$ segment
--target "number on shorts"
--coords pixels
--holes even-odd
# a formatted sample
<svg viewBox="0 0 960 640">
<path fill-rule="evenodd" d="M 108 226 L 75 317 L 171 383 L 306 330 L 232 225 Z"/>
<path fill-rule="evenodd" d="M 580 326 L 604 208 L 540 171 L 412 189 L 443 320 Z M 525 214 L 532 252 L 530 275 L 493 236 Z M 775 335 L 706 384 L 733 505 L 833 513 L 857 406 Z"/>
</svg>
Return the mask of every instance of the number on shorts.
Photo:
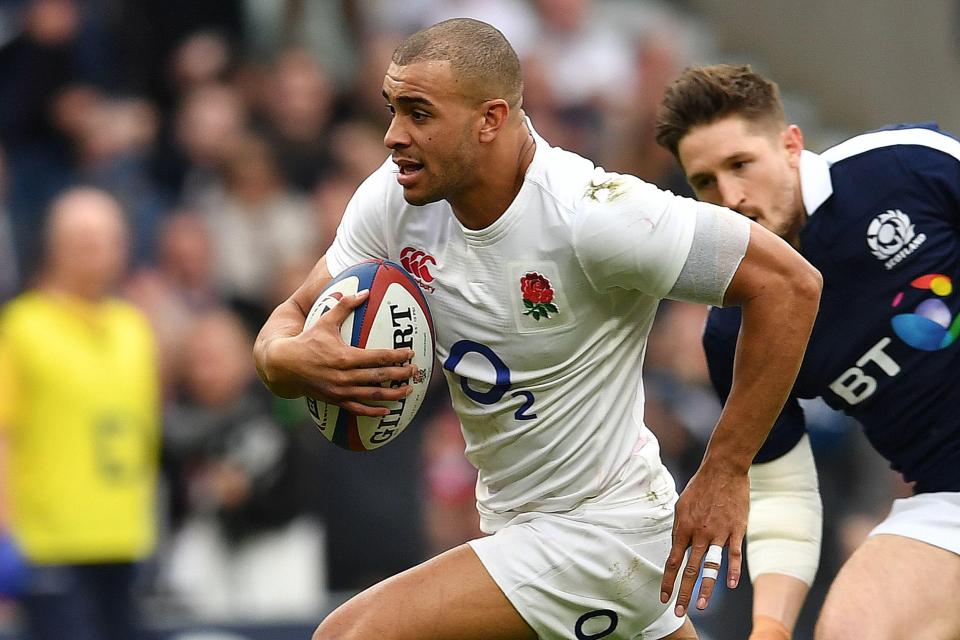
<svg viewBox="0 0 960 640">
<path fill-rule="evenodd" d="M 575 627 L 575 633 L 577 640 L 596 640 L 610 636 L 616 630 L 618 623 L 618 616 L 615 611 L 606 609 L 591 611 L 582 615 L 577 621 Z M 607 627 L 600 631 L 589 634 L 583 630 L 583 626 L 589 621 L 597 618 L 605 618 L 607 622 Z"/>
</svg>

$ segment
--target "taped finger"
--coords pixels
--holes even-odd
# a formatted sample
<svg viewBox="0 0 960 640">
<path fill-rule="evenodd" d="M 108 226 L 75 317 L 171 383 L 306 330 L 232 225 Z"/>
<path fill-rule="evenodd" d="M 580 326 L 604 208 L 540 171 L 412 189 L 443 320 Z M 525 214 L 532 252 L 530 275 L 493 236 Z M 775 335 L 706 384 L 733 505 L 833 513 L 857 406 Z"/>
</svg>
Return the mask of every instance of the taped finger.
<svg viewBox="0 0 960 640">
<path fill-rule="evenodd" d="M 722 545 L 710 544 L 704 558 L 704 565 L 716 565 L 717 569 L 722 564 Z"/>
</svg>

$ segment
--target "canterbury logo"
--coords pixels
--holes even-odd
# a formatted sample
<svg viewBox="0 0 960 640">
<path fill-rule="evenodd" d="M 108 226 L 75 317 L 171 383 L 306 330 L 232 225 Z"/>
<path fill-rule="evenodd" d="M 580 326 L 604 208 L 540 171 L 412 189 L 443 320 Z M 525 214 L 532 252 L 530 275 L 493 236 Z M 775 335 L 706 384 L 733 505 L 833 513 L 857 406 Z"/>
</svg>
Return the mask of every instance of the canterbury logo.
<svg viewBox="0 0 960 640">
<path fill-rule="evenodd" d="M 407 271 L 422 283 L 429 283 L 435 279 L 429 270 L 429 266 L 437 264 L 436 259 L 431 255 L 412 247 L 405 247 L 400 254 L 400 263 Z"/>
</svg>

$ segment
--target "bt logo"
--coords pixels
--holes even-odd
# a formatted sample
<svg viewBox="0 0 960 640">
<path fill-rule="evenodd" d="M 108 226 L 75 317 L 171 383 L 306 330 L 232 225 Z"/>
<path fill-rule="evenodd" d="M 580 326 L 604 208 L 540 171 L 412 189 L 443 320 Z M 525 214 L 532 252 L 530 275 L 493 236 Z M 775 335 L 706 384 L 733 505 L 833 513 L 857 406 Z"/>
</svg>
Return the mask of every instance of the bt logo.
<svg viewBox="0 0 960 640">
<path fill-rule="evenodd" d="M 895 334 L 910 347 L 925 351 L 936 351 L 948 347 L 955 342 L 960 332 L 960 314 L 954 319 L 949 308 L 941 299 L 954 292 L 951 277 L 941 274 L 926 274 L 915 279 L 910 283 L 913 288 L 930 291 L 938 297 L 925 299 L 916 306 L 913 312 L 897 314 L 892 318 L 891 323 Z M 883 337 L 855 362 L 855 366 L 849 368 L 828 386 L 831 390 L 850 405 L 856 405 L 873 395 L 877 388 L 876 369 L 890 377 L 898 375 L 902 367 L 884 350 L 893 340 L 889 337 Z M 904 292 L 899 292 L 894 299 L 891 306 L 898 307 L 904 299 Z"/>
<path fill-rule="evenodd" d="M 960 316 L 953 318 L 950 309 L 940 298 L 948 296 L 953 292 L 951 277 L 941 274 L 926 274 L 912 281 L 911 286 L 918 289 L 928 290 L 939 297 L 925 299 L 910 313 L 902 313 L 892 317 L 892 324 L 895 334 L 908 345 L 916 349 L 927 351 L 936 351 L 950 346 L 960 334 Z M 902 302 L 904 295 L 901 291 L 893 300 L 892 306 L 897 307 Z"/>
</svg>

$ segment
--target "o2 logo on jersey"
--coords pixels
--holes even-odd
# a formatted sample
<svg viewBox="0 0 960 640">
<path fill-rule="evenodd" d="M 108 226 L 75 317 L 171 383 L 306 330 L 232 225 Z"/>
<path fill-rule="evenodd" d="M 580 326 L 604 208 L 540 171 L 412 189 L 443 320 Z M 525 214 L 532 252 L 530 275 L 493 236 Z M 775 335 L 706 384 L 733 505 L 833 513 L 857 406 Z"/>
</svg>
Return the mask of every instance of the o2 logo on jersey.
<svg viewBox="0 0 960 640">
<path fill-rule="evenodd" d="M 929 290 L 938 297 L 926 299 L 919 303 L 911 313 L 902 313 L 893 317 L 891 321 L 895 333 L 904 342 L 913 348 L 925 351 L 936 351 L 951 346 L 960 334 L 960 316 L 954 318 L 950 309 L 941 298 L 950 296 L 953 290 L 951 277 L 941 274 L 926 274 L 913 280 L 910 285 L 916 289 Z M 892 302 L 892 307 L 898 307 L 904 298 L 904 292 L 899 292 Z"/>
<path fill-rule="evenodd" d="M 460 387 L 464 394 L 476 402 L 483 405 L 492 405 L 498 403 L 512 389 L 511 380 L 511 371 L 504 361 L 491 349 L 487 346 L 470 340 L 460 340 L 451 347 L 449 355 L 443 364 L 443 368 L 455 374 L 460 378 Z M 457 368 L 468 354 L 475 354 L 485 359 L 493 368 L 495 372 L 495 381 L 488 391 L 480 391 L 471 387 L 468 382 L 468 378 L 457 372 Z M 519 421 L 531 420 L 537 418 L 537 414 L 533 410 L 535 398 L 532 392 L 525 390 L 521 390 L 510 393 L 511 398 L 522 398 L 523 402 L 514 414 L 514 418 Z"/>
<path fill-rule="evenodd" d="M 867 231 L 867 243 L 873 255 L 880 260 L 885 260 L 884 267 L 889 270 L 915 251 L 926 239 L 925 233 L 916 234 L 914 226 L 906 214 L 899 209 L 887 211 L 875 217 L 871 222 Z"/>
</svg>

